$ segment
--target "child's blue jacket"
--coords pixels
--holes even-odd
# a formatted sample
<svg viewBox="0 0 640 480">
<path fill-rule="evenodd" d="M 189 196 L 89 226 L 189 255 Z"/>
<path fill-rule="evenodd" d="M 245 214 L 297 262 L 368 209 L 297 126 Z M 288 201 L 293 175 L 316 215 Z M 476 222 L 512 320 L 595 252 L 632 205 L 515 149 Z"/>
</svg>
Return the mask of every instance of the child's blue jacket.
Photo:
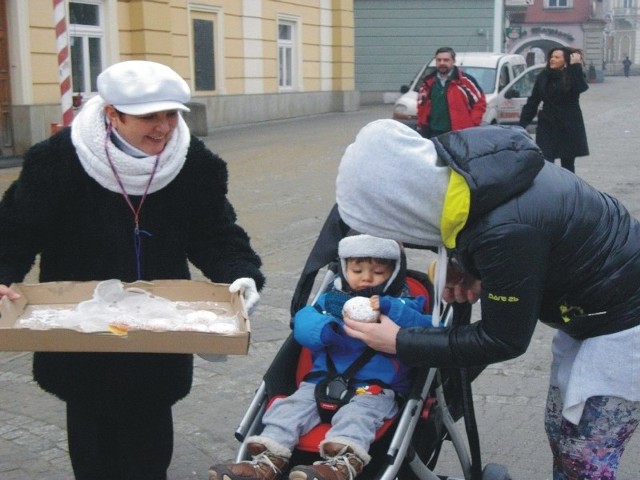
<svg viewBox="0 0 640 480">
<path fill-rule="evenodd" d="M 360 340 L 347 336 L 343 328 L 342 307 L 346 301 L 354 296 L 337 290 L 332 290 L 321 295 L 315 306 L 310 305 L 303 308 L 296 313 L 294 321 L 294 339 L 312 352 L 313 366 L 311 372 L 319 372 L 328 371 L 327 354 L 331 357 L 338 373 L 343 373 L 365 350 L 368 346 Z M 370 361 L 355 374 L 355 386 L 377 383 L 398 393 L 406 393 L 410 387 L 409 368 L 400 362 L 394 354 L 376 353 Z M 425 297 L 395 297 L 385 296 L 380 298 L 382 311 L 401 327 L 409 327 L 414 326 L 427 327 L 431 326 L 431 316 L 423 313 Z M 312 377 L 307 380 L 315 384 L 321 377 Z"/>
</svg>

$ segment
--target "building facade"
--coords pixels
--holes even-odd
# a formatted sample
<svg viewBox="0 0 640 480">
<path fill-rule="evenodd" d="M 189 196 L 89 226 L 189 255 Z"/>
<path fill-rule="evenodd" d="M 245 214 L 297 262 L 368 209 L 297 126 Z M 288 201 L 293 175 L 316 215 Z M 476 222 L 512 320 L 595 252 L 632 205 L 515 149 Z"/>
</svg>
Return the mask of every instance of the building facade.
<svg viewBox="0 0 640 480">
<path fill-rule="evenodd" d="M 71 79 L 75 109 L 96 93 L 96 79 L 101 70 L 116 62 L 134 59 L 157 61 L 173 68 L 188 82 L 192 90 L 193 114 L 186 120 L 202 134 L 216 127 L 336 111 L 350 111 L 359 108 L 359 96 L 355 89 L 354 62 L 353 0 L 62 0 L 71 67 Z M 0 129 L 2 140 L 0 156 L 19 155 L 34 143 L 47 137 L 62 115 L 61 94 L 62 84 L 58 54 L 60 32 L 56 33 L 55 0 L 0 0 Z"/>
<path fill-rule="evenodd" d="M 505 47 L 507 52 L 524 54 L 529 64 L 540 63 L 546 61 L 546 54 L 550 48 L 560 46 L 577 48 L 583 51 L 586 64 L 592 75 L 601 78 L 603 74 L 604 46 L 604 31 L 605 25 L 603 0 L 505 0 Z"/>
<path fill-rule="evenodd" d="M 431 59 L 436 49 L 447 45 L 458 51 L 492 51 L 494 34 L 493 29 L 495 0 L 354 0 L 355 48 L 355 83 L 363 104 L 371 103 L 392 102 L 397 98 L 401 86 L 410 82 L 421 67 Z"/>
<path fill-rule="evenodd" d="M 638 5 L 640 0 L 604 0 L 603 17 L 605 22 L 604 35 L 604 59 L 607 74 L 621 74 L 623 70 L 622 61 L 628 56 L 632 63 L 632 70 L 640 64 L 640 13 Z"/>
</svg>

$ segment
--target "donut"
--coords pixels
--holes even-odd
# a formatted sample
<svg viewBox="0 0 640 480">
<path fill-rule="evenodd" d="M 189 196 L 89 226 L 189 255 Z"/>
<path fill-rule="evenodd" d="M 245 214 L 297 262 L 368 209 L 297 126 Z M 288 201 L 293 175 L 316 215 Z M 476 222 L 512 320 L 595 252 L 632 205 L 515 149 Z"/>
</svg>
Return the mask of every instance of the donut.
<svg viewBox="0 0 640 480">
<path fill-rule="evenodd" d="M 379 321 L 379 312 L 371 308 L 370 299 L 367 297 L 360 297 L 354 297 L 345 302 L 343 309 L 343 314 L 347 317 L 353 320 L 363 322 L 375 322 Z"/>
<path fill-rule="evenodd" d="M 119 336 L 123 336 L 127 335 L 129 330 L 128 326 L 125 325 L 121 323 L 110 323 L 107 327 L 110 332 L 114 334 Z"/>
</svg>

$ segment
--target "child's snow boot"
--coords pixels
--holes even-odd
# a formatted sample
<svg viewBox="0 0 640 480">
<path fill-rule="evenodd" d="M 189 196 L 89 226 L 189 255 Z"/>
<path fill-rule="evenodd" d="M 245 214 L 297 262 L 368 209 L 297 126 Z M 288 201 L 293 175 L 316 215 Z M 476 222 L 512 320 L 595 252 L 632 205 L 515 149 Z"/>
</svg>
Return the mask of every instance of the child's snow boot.
<svg viewBox="0 0 640 480">
<path fill-rule="evenodd" d="M 288 465 L 290 459 L 286 456 L 277 455 L 268 450 L 266 446 L 260 443 L 250 443 L 247 445 L 248 451 L 252 456 L 252 460 L 233 464 L 219 464 L 211 466 L 209 470 L 209 480 L 280 480 L 283 471 Z"/>
<path fill-rule="evenodd" d="M 343 444 L 332 442 L 325 442 L 322 446 L 322 452 L 325 459 L 314 463 L 313 465 L 303 465 L 294 467 L 289 476 L 289 480 L 352 480 L 361 473 L 365 465 L 365 461 L 355 454 L 352 448 Z"/>
</svg>

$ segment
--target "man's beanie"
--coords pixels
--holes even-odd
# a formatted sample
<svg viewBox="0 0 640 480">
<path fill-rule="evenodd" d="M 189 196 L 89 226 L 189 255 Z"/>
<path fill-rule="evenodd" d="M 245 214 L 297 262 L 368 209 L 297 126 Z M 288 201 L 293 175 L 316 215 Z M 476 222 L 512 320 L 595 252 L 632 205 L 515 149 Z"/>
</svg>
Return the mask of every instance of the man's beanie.
<svg viewBox="0 0 640 480">
<path fill-rule="evenodd" d="M 340 163 L 336 186 L 336 199 L 341 219 L 353 229 L 378 237 L 395 239 L 404 243 L 426 246 L 438 246 L 442 244 L 440 226 L 445 195 L 450 177 L 450 168 L 438 164 L 438 158 L 433 143 L 409 127 L 392 119 L 382 119 L 370 123 L 361 129 L 354 142 L 346 150 Z"/>
</svg>

